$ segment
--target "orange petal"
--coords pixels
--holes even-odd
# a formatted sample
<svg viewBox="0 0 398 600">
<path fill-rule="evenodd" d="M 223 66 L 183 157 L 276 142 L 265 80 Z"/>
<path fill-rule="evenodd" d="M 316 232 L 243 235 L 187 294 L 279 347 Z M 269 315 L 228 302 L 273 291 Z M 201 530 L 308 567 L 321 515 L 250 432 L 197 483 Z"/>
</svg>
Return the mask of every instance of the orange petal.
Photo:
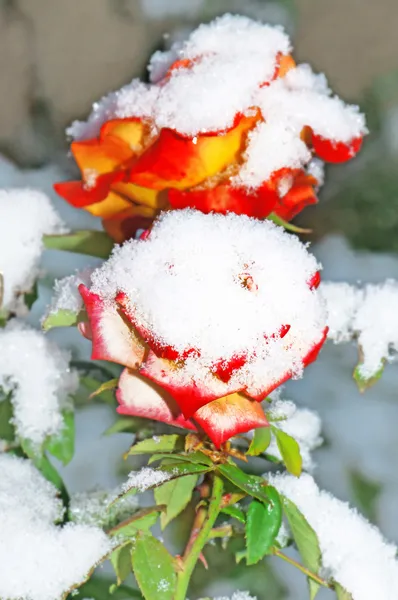
<svg viewBox="0 0 398 600">
<path fill-rule="evenodd" d="M 112 185 L 112 189 L 129 199 L 139 204 L 142 204 L 153 209 L 160 209 L 165 208 L 168 202 L 166 193 L 136 185 L 131 183 L 127 183 L 123 181 L 117 181 Z"/>
<path fill-rule="evenodd" d="M 159 190 L 171 187 L 178 189 L 185 189 L 196 185 L 208 178 L 222 171 L 229 165 L 236 162 L 239 158 L 247 131 L 254 125 L 258 116 L 253 117 L 241 117 L 238 124 L 226 133 L 201 135 L 191 138 L 184 137 L 170 129 L 163 129 L 154 144 L 150 146 L 132 167 L 130 173 L 130 181 L 141 186 Z"/>
<path fill-rule="evenodd" d="M 245 433 L 255 428 L 269 426 L 269 424 L 260 403 L 250 400 L 241 394 L 235 393 L 216 400 L 197 410 L 193 416 L 194 421 L 203 429 L 217 447 L 232 437 L 239 434 Z"/>
<path fill-rule="evenodd" d="M 186 418 L 190 418 L 199 408 L 214 400 L 240 390 L 227 383 L 223 382 L 209 372 L 205 382 L 195 380 L 184 371 L 183 365 L 177 363 L 166 359 L 158 358 L 154 352 L 150 350 L 144 364 L 141 367 L 140 372 L 169 392 L 179 405 L 181 410 Z"/>
<path fill-rule="evenodd" d="M 296 64 L 294 60 L 291 55 L 281 55 L 278 59 L 278 63 L 274 79 L 283 78 L 289 71 L 296 67 Z"/>
<path fill-rule="evenodd" d="M 92 343 L 92 359 L 106 360 L 126 366 L 132 369 L 138 368 L 144 358 L 145 352 L 146 351 L 144 346 L 135 334 L 133 329 L 126 323 L 117 310 L 116 305 L 112 306 L 108 306 L 98 295 L 93 293 L 85 286 L 81 283 L 79 290 L 84 302 L 91 327 Z"/>
<path fill-rule="evenodd" d="M 115 136 L 108 135 L 102 140 L 94 139 L 71 143 L 71 151 L 81 171 L 83 180 L 88 181 L 90 177 L 99 175 L 111 172 L 118 168 L 134 156 L 134 152 L 125 141 Z"/>
<path fill-rule="evenodd" d="M 225 214 L 229 211 L 239 215 L 244 214 L 252 217 L 263 218 L 269 215 L 274 209 L 275 205 L 279 199 L 276 191 L 265 184 L 257 190 L 253 191 L 247 190 L 243 188 L 234 187 L 228 183 L 208 189 L 185 191 L 175 190 L 173 189 L 169 190 L 169 200 L 172 208 L 184 208 L 188 207 L 197 209 L 205 213 L 214 212 Z"/>
<path fill-rule="evenodd" d="M 122 197 L 118 194 L 114 192 L 110 191 L 104 200 L 84 207 L 86 210 L 94 216 L 100 217 L 104 219 L 108 219 L 113 217 L 117 215 L 126 210 L 130 210 L 131 202 Z"/>
<path fill-rule="evenodd" d="M 320 158 L 328 162 L 335 163 L 340 163 L 345 162 L 353 158 L 359 151 L 362 145 L 362 137 L 353 138 L 349 143 L 337 142 L 332 141 L 313 133 L 312 138 L 313 149 Z"/>
<path fill-rule="evenodd" d="M 121 414 L 157 420 L 168 424 L 193 430 L 196 430 L 194 424 L 189 420 L 184 419 L 178 406 L 171 396 L 160 387 L 126 368 L 120 376 L 116 397 L 120 405 L 116 411 Z"/>
<path fill-rule="evenodd" d="M 140 118 L 127 118 L 123 119 L 113 119 L 106 122 L 102 125 L 100 132 L 100 141 L 107 143 L 107 136 L 116 137 L 120 139 L 127 144 L 132 151 L 136 153 L 141 151 L 145 136 L 147 132 L 147 126 Z"/>
</svg>

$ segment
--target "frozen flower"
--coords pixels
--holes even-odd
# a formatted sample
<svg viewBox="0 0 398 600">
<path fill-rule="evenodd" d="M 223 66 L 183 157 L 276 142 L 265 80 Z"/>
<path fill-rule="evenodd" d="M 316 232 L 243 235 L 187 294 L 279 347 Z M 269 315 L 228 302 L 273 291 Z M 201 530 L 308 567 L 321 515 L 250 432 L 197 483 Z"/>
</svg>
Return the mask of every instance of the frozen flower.
<svg viewBox="0 0 398 600">
<path fill-rule="evenodd" d="M 104 227 L 116 241 L 123 241 L 146 227 L 162 209 L 191 207 L 205 212 L 236 213 L 261 218 L 273 213 L 285 220 L 290 220 L 307 205 L 317 202 L 315 190 L 322 182 L 311 167 L 314 156 L 330 162 L 345 162 L 358 152 L 366 129 L 363 117 L 355 106 L 348 106 L 332 95 L 324 78 L 313 73 L 308 65 L 296 65 L 290 54 L 290 40 L 281 29 L 256 22 L 244 17 L 226 15 L 209 24 L 200 26 L 183 45 L 175 46 L 167 53 L 156 52 L 149 65 L 153 83 L 145 84 L 137 80 L 96 103 L 87 123 L 75 123 L 69 132 L 76 138 L 70 148 L 81 172 L 81 180 L 55 184 L 56 191 L 74 206 L 80 207 L 103 219 Z"/>
<path fill-rule="evenodd" d="M 301 376 L 304 366 L 315 360 L 326 335 L 323 305 L 315 289 L 320 280 L 316 260 L 299 241 L 271 223 L 236 215 L 208 215 L 192 210 L 164 212 L 145 239 L 129 241 L 114 251 L 110 259 L 91 275 L 91 288 L 80 286 L 89 321 L 81 326 L 82 333 L 93 341 L 93 358 L 113 361 L 127 366 L 119 381 L 118 396 L 121 412 L 155 419 L 192 429 L 202 428 L 218 446 L 232 436 L 268 424 L 260 401 L 289 378 Z"/>
</svg>

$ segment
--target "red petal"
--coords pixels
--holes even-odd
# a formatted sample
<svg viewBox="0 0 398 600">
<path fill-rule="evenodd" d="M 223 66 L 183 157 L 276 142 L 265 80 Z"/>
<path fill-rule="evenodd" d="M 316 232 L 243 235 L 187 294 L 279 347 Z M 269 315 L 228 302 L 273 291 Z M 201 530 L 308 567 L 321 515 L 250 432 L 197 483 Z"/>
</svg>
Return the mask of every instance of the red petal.
<svg viewBox="0 0 398 600">
<path fill-rule="evenodd" d="M 311 279 L 307 282 L 310 289 L 311 290 L 316 289 L 319 287 L 321 280 L 321 276 L 319 271 L 318 271 L 310 278 Z"/>
<path fill-rule="evenodd" d="M 215 364 L 212 370 L 223 382 L 228 383 L 234 372 L 244 366 L 247 360 L 247 354 L 243 355 L 236 355 L 228 360 L 221 360 Z"/>
<path fill-rule="evenodd" d="M 234 187 L 228 183 L 207 189 L 190 191 L 181 191 L 173 189 L 169 190 L 169 202 L 173 208 L 184 208 L 188 207 L 197 209 L 205 213 L 214 212 L 225 214 L 229 211 L 239 215 L 244 214 L 252 217 L 263 218 L 269 215 L 273 210 L 279 198 L 275 190 L 269 188 L 266 184 L 257 190 L 251 192 L 242 188 Z"/>
<path fill-rule="evenodd" d="M 194 421 L 200 425 L 217 447 L 233 436 L 243 433 L 255 428 L 268 426 L 269 424 L 260 404 L 251 400 L 240 394 L 235 393 L 214 401 L 199 409 L 193 416 Z"/>
<path fill-rule="evenodd" d="M 294 184 L 287 194 L 280 199 L 274 210 L 275 214 L 284 220 L 289 221 L 292 219 L 307 206 L 319 202 L 312 186 L 307 184 L 301 185 Z"/>
<path fill-rule="evenodd" d="M 198 409 L 212 401 L 243 389 L 240 387 L 238 389 L 221 381 L 209 372 L 206 382 L 196 381 L 190 376 L 186 372 L 183 365 L 157 357 L 154 352 L 150 351 L 145 362 L 141 367 L 140 372 L 147 377 L 168 391 L 177 402 L 186 418 L 190 418 Z"/>
<path fill-rule="evenodd" d="M 310 364 L 316 360 L 323 345 L 326 340 L 328 331 L 329 331 L 329 327 L 325 327 L 325 328 L 322 334 L 321 340 L 316 344 L 313 347 L 303 360 L 303 363 L 304 367 L 305 367 Z"/>
<path fill-rule="evenodd" d="M 87 187 L 80 181 L 61 182 L 54 184 L 54 190 L 71 205 L 78 208 L 85 207 L 100 202 L 106 198 L 110 190 L 110 187 L 112 183 L 123 178 L 125 173 L 116 171 L 115 172 L 99 175 L 95 183 L 92 187 Z"/>
<path fill-rule="evenodd" d="M 137 374 L 132 373 L 129 369 L 125 369 L 120 377 L 116 397 L 120 405 L 117 410 L 121 414 L 152 419 L 176 426 L 182 427 L 187 429 L 196 430 L 195 426 L 191 421 L 184 419 L 176 402 L 160 387 Z"/>
<path fill-rule="evenodd" d="M 353 139 L 348 143 L 338 142 L 332 141 L 313 133 L 312 138 L 313 149 L 320 158 L 328 162 L 335 163 L 340 163 L 345 162 L 353 158 L 359 151 L 361 147 L 363 139 L 361 136 Z"/>
<path fill-rule="evenodd" d="M 92 359 L 106 360 L 120 364 L 134 369 L 139 367 L 145 355 L 145 348 L 136 336 L 133 330 L 123 319 L 118 312 L 116 306 L 107 306 L 99 296 L 93 293 L 85 286 L 81 283 L 79 290 L 85 304 L 92 331 Z"/>
</svg>

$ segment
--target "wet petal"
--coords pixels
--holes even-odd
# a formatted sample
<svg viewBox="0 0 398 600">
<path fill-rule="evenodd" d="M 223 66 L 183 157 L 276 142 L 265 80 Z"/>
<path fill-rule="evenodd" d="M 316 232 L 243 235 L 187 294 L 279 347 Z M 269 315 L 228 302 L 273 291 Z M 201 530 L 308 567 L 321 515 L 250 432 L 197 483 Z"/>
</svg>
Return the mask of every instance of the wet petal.
<svg viewBox="0 0 398 600">
<path fill-rule="evenodd" d="M 145 348 L 132 329 L 125 321 L 118 312 L 116 304 L 113 306 L 107 306 L 103 300 L 82 284 L 79 287 L 79 291 L 83 299 L 91 326 L 92 342 L 92 359 L 106 360 L 126 366 L 133 369 L 138 368 L 144 358 L 145 352 Z"/>
<path fill-rule="evenodd" d="M 199 409 L 193 416 L 194 421 L 203 429 L 217 447 L 232 437 L 239 434 L 245 433 L 254 428 L 264 427 L 269 425 L 261 405 L 238 393 L 235 393 L 216 400 Z"/>
<path fill-rule="evenodd" d="M 118 412 L 122 414 L 157 420 L 168 424 L 193 430 L 197 429 L 191 421 L 184 419 L 178 406 L 171 396 L 160 387 L 126 368 L 121 375 L 116 393 L 116 397 L 119 403 Z"/>
<path fill-rule="evenodd" d="M 322 137 L 314 133 L 313 132 L 312 139 L 313 148 L 318 157 L 327 162 L 336 163 L 340 163 L 345 162 L 353 158 L 359 151 L 362 145 L 362 137 L 355 138 L 348 143 L 339 142 L 335 142 Z"/>
</svg>

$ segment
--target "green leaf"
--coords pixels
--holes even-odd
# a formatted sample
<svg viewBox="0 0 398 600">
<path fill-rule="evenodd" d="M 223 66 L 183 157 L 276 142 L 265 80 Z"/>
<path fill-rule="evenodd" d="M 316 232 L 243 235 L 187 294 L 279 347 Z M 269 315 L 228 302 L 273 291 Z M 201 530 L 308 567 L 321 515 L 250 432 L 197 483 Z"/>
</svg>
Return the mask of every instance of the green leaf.
<svg viewBox="0 0 398 600">
<path fill-rule="evenodd" d="M 38 287 L 37 280 L 30 291 L 24 294 L 24 303 L 28 309 L 30 311 L 32 307 L 35 302 L 38 298 Z"/>
<path fill-rule="evenodd" d="M 53 328 L 60 327 L 68 327 L 76 325 L 78 321 L 79 312 L 74 311 L 65 309 L 61 309 L 54 313 L 48 313 L 42 322 L 42 329 L 46 332 Z"/>
<path fill-rule="evenodd" d="M 176 584 L 176 576 L 173 558 L 168 552 L 161 542 L 149 534 L 140 533 L 138 536 L 132 551 L 132 565 L 135 577 L 140 588 L 146 600 L 173 600 Z"/>
<path fill-rule="evenodd" d="M 200 464 L 195 463 L 183 462 L 176 462 L 165 465 L 162 465 L 161 470 L 167 472 L 171 474 L 170 480 L 188 475 L 205 473 L 214 470 L 208 466 Z"/>
<path fill-rule="evenodd" d="M 94 575 L 85 583 L 79 588 L 78 592 L 74 591 L 68 595 L 68 600 L 81 600 L 89 598 L 95 600 L 130 600 L 133 598 L 141 599 L 143 598 L 140 592 L 124 585 L 121 586 L 114 591 L 111 596 L 109 590 L 113 586 L 114 582 L 113 578 Z"/>
<path fill-rule="evenodd" d="M 0 440 L 4 440 L 10 442 L 14 441 L 16 432 L 15 433 L 15 428 L 11 421 L 13 417 L 13 407 L 11 401 L 11 394 L 4 396 L 0 388 Z"/>
<path fill-rule="evenodd" d="M 174 434 L 175 435 L 168 435 L 156 436 L 144 440 L 133 445 L 126 454 L 126 456 L 145 454 L 162 453 L 166 452 L 171 453 L 178 449 L 183 449 L 184 445 L 184 440 L 183 436 Z"/>
<path fill-rule="evenodd" d="M 132 571 L 131 562 L 131 544 L 126 544 L 115 549 L 110 556 L 109 559 L 115 571 L 117 579 L 117 585 L 119 586 L 125 581 Z"/>
<path fill-rule="evenodd" d="M 113 527 L 106 533 L 111 536 L 119 536 L 127 539 L 134 535 L 141 530 L 148 531 L 156 522 L 160 513 L 167 508 L 163 505 L 159 505 L 151 507 L 145 508 L 136 512 L 132 516 Z"/>
<path fill-rule="evenodd" d="M 258 428 L 254 430 L 254 434 L 249 448 L 247 454 L 251 456 L 257 456 L 265 452 L 270 444 L 271 440 L 271 429 L 269 426 L 267 427 Z"/>
<path fill-rule="evenodd" d="M 116 433 L 127 432 L 136 433 L 142 426 L 143 420 L 138 418 L 130 417 L 123 417 L 116 420 L 102 435 L 108 436 Z"/>
<path fill-rule="evenodd" d="M 166 512 L 161 515 L 161 527 L 163 529 L 177 516 L 185 509 L 192 497 L 192 494 L 198 479 L 198 475 L 191 475 L 170 481 L 168 481 L 154 489 L 155 500 L 157 504 L 164 504 L 166 507 Z"/>
<path fill-rule="evenodd" d="M 72 459 L 74 454 L 75 440 L 75 425 L 74 412 L 69 410 L 63 413 L 64 426 L 60 433 L 56 436 L 53 436 L 46 442 L 45 447 L 48 451 L 65 465 L 69 463 Z"/>
<path fill-rule="evenodd" d="M 321 564 L 321 553 L 317 536 L 315 532 L 295 504 L 285 497 L 282 497 L 284 511 L 289 524 L 292 535 L 305 567 L 315 574 L 318 574 Z M 319 589 L 319 584 L 309 578 L 308 580 L 310 591 L 310 600 L 314 599 Z"/>
<path fill-rule="evenodd" d="M 119 380 L 118 378 L 114 378 L 101 384 L 95 391 L 91 393 L 89 397 L 90 399 L 97 396 L 102 394 L 104 392 L 115 389 L 118 385 Z"/>
<path fill-rule="evenodd" d="M 79 230 L 68 234 L 54 235 L 44 235 L 43 240 L 44 246 L 48 249 L 52 249 L 66 251 L 93 256 L 105 259 L 109 257 L 114 245 L 114 241 L 103 231 L 84 230 Z"/>
<path fill-rule="evenodd" d="M 356 503 L 365 516 L 375 524 L 377 520 L 376 507 L 378 499 L 382 490 L 382 484 L 375 482 L 363 475 L 358 470 L 350 470 L 349 475 L 352 492 Z"/>
<path fill-rule="evenodd" d="M 271 426 L 273 432 L 276 438 L 278 448 L 281 454 L 284 463 L 288 471 L 295 476 L 300 476 L 302 469 L 302 459 L 299 445 L 295 439 L 280 429 L 274 426 Z"/>
<path fill-rule="evenodd" d="M 276 489 L 268 485 L 267 492 L 270 501 L 266 504 L 257 500 L 253 500 L 250 504 L 247 512 L 246 533 L 247 561 L 248 566 L 255 564 L 260 560 L 269 552 L 279 531 L 282 520 L 282 508 L 280 498 Z"/>
<path fill-rule="evenodd" d="M 300 233 L 307 234 L 312 233 L 312 229 L 305 229 L 292 224 L 292 223 L 286 221 L 281 218 L 274 213 L 271 213 L 267 218 L 267 219 L 272 221 L 273 222 L 277 225 L 282 227 L 288 231 L 295 233 Z"/>
<path fill-rule="evenodd" d="M 58 489 L 65 505 L 68 503 L 69 497 L 66 488 L 62 479 L 55 467 L 53 466 L 48 457 L 44 453 L 42 448 L 36 446 L 26 439 L 20 439 L 22 449 L 26 456 L 31 459 L 34 465 L 42 474 L 42 475 Z"/>
<path fill-rule="evenodd" d="M 175 460 L 192 463 L 202 464 L 203 465 L 212 466 L 213 464 L 212 460 L 206 455 L 200 451 L 194 452 L 181 454 L 181 453 L 176 454 L 172 453 L 161 453 L 152 455 L 147 463 L 150 464 L 156 461 L 169 458 Z"/>
<path fill-rule="evenodd" d="M 228 464 L 218 465 L 217 468 L 218 472 L 236 486 L 246 492 L 246 494 L 264 502 L 268 502 L 268 498 L 266 489 L 267 485 L 263 478 L 247 474 L 237 467 L 236 465 L 230 463 Z"/>
<path fill-rule="evenodd" d="M 222 509 L 221 512 L 230 516 L 234 518 L 240 522 L 244 524 L 246 523 L 246 516 L 244 512 L 240 507 L 233 505 L 229 506 L 227 506 Z"/>
<path fill-rule="evenodd" d="M 335 581 L 335 588 L 337 599 L 338 600 L 353 600 L 352 595 L 339 584 Z"/>
<path fill-rule="evenodd" d="M 384 361 L 381 367 L 372 377 L 366 378 L 361 374 L 361 370 L 362 364 L 360 363 L 356 366 L 353 373 L 353 377 L 357 384 L 359 391 L 362 393 L 372 386 L 380 379 L 383 374 L 385 366 Z"/>
</svg>

